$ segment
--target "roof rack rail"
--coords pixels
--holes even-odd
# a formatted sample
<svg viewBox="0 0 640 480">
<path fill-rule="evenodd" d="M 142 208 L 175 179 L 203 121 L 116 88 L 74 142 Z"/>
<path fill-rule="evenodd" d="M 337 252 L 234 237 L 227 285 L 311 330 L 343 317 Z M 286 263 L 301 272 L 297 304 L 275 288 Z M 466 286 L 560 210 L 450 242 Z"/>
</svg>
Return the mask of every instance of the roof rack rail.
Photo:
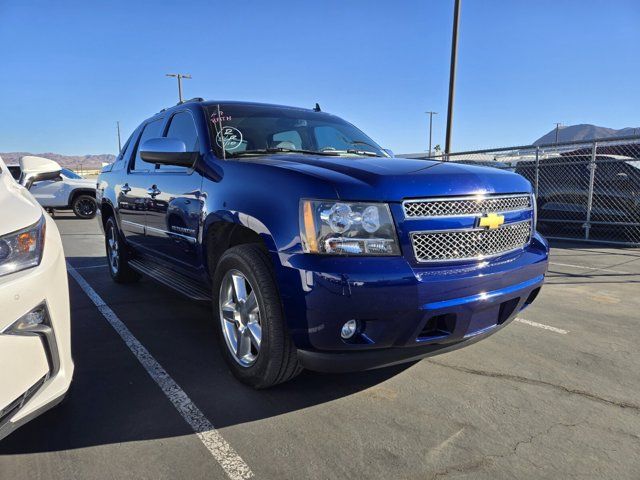
<svg viewBox="0 0 640 480">
<path fill-rule="evenodd" d="M 201 97 L 193 97 L 193 98 L 180 102 L 179 101 L 177 105 L 193 102 L 201 102 L 205 100 Z"/>
<path fill-rule="evenodd" d="M 205 100 L 201 97 L 195 97 L 193 98 L 179 102 L 175 105 L 181 105 L 186 103 L 195 102 L 202 102 Z M 161 113 L 165 111 L 169 108 L 173 108 L 171 107 L 164 107 L 166 108 L 162 108 L 159 113 Z"/>
</svg>

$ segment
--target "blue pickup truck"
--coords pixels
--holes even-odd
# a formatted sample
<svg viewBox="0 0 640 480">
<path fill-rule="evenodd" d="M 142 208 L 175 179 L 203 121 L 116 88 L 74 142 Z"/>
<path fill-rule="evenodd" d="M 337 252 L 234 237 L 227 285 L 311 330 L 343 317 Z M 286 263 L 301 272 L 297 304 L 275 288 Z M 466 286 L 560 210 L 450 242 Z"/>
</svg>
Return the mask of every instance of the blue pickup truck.
<svg viewBox="0 0 640 480">
<path fill-rule="evenodd" d="M 98 179 L 97 201 L 105 238 L 109 272 L 116 283 L 134 282 L 144 275 L 196 301 L 211 302 L 222 355 L 237 379 L 258 389 L 290 380 L 304 368 L 324 372 L 357 371 L 406 362 L 469 345 L 503 328 L 537 297 L 547 270 L 548 244 L 536 231 L 536 206 L 530 183 L 517 173 L 445 162 L 396 158 L 351 124 L 321 110 L 242 102 L 218 102 L 193 99 L 163 110 L 143 122 L 132 134 L 114 163 L 104 168 Z"/>
</svg>

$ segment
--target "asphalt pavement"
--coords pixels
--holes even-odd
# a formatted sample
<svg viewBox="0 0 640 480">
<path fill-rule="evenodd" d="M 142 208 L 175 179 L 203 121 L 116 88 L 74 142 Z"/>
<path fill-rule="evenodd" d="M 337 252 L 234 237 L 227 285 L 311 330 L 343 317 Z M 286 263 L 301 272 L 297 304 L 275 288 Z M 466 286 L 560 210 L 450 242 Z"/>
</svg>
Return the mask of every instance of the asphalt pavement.
<svg viewBox="0 0 640 480">
<path fill-rule="evenodd" d="M 640 479 L 640 249 L 615 249 L 576 244 L 554 244 L 548 280 L 535 304 L 520 314 L 519 319 L 495 335 L 467 348 L 407 365 L 362 373 L 328 375 L 306 372 L 293 381 L 266 391 L 255 391 L 234 380 L 217 349 L 210 307 L 193 303 L 147 279 L 132 285 L 114 285 L 107 271 L 102 237 L 96 220 L 80 220 L 66 213 L 55 213 L 68 261 L 77 274 L 69 277 L 72 312 L 72 343 L 76 369 L 72 389 L 64 403 L 28 424 L 0 443 L 0 479 L 217 479 L 254 477 L 259 479 L 454 478 L 483 479 L 593 478 Z"/>
</svg>

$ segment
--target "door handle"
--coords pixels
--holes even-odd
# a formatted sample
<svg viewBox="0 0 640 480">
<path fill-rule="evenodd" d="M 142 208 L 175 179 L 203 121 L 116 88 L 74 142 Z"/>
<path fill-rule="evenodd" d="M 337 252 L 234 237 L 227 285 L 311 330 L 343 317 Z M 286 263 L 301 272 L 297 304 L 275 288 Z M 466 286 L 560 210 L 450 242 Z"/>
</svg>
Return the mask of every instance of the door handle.
<svg viewBox="0 0 640 480">
<path fill-rule="evenodd" d="M 129 193 L 131 191 L 131 187 L 127 184 L 129 183 L 125 183 L 121 188 L 121 192 L 127 194 L 125 193 Z"/>
<path fill-rule="evenodd" d="M 154 185 L 153 186 L 147 189 L 147 193 L 152 197 L 154 197 L 160 194 L 162 192 L 156 187 L 158 186 Z"/>
</svg>

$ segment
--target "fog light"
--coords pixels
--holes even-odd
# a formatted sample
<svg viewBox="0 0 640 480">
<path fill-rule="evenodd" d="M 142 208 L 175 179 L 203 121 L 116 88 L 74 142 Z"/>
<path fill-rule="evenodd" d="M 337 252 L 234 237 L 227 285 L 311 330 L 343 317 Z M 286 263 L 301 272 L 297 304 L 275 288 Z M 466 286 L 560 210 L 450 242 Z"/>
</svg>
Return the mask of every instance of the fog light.
<svg viewBox="0 0 640 480">
<path fill-rule="evenodd" d="M 23 332 L 31 332 L 43 325 L 46 325 L 48 320 L 46 307 L 42 304 L 23 316 L 8 327 L 1 333 L 14 334 L 20 334 Z"/>
<path fill-rule="evenodd" d="M 357 321 L 353 319 L 351 319 L 344 323 L 344 324 L 341 329 L 341 336 L 344 340 L 349 339 L 353 337 L 357 330 L 357 325 L 358 327 Z"/>
</svg>

